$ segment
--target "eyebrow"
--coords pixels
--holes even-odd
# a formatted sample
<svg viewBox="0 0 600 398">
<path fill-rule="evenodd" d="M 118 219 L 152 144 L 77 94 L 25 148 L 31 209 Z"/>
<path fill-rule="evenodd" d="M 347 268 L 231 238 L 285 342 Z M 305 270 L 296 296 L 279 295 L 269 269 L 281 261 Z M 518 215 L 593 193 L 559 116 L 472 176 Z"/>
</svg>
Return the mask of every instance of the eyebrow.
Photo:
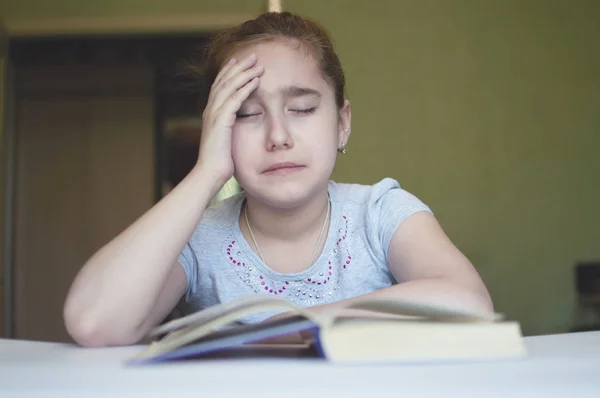
<svg viewBox="0 0 600 398">
<path fill-rule="evenodd" d="M 314 89 L 304 87 L 294 86 L 285 86 L 279 91 L 283 96 L 289 98 L 295 98 L 305 96 L 314 96 L 320 98 L 322 96 L 320 92 Z M 256 97 L 258 91 L 253 91 L 248 98 Z"/>
<path fill-rule="evenodd" d="M 299 97 L 309 95 L 319 97 L 321 97 L 321 93 L 319 91 L 309 88 L 300 87 L 296 86 L 286 86 L 281 90 L 284 96 L 289 97 Z"/>
</svg>

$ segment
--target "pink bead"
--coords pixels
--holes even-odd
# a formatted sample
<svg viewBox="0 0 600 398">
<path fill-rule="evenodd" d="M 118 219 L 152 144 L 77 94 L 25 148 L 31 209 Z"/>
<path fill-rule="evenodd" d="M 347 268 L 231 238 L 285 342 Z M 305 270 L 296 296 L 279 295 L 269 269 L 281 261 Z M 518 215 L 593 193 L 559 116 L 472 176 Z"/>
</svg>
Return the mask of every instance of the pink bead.
<svg viewBox="0 0 600 398">
<path fill-rule="evenodd" d="M 326 284 L 327 283 L 326 279 L 324 282 L 323 280 L 323 284 Z M 329 278 L 328 277 L 328 279 L 329 279 Z"/>
<path fill-rule="evenodd" d="M 268 290 L 268 288 L 269 287 L 265 286 L 265 290 Z"/>
<path fill-rule="evenodd" d="M 311 278 L 306 279 L 310 282 L 311 280 Z"/>
<path fill-rule="evenodd" d="M 233 244 L 235 244 L 235 241 L 230 242 Z"/>
<path fill-rule="evenodd" d="M 281 288 L 284 290 L 286 290 L 286 287 L 284 286 Z"/>
<path fill-rule="evenodd" d="M 261 275 L 260 278 L 261 279 L 265 278 Z"/>
<path fill-rule="evenodd" d="M 347 268 L 346 264 L 345 266 L 344 264 L 343 268 Z"/>
<path fill-rule="evenodd" d="M 328 277 L 327 280 L 330 280 L 330 277 Z"/>
<path fill-rule="evenodd" d="M 332 275 L 332 272 L 329 272 L 329 275 Z"/>
<path fill-rule="evenodd" d="M 261 281 L 261 285 L 265 285 L 265 284 L 264 280 L 262 283 Z"/>
<path fill-rule="evenodd" d="M 318 285 L 321 285 L 321 282 L 318 282 Z"/>
<path fill-rule="evenodd" d="M 268 292 L 273 293 L 273 290 L 271 289 L 268 290 L 270 291 Z"/>
<path fill-rule="evenodd" d="M 233 258 L 231 257 L 228 258 L 231 260 L 233 260 Z"/>
<path fill-rule="evenodd" d="M 347 259 L 346 264 L 350 264 L 350 260 L 348 260 Z"/>
<path fill-rule="evenodd" d="M 287 281 L 285 281 L 286 286 L 288 284 L 290 283 Z"/>
<path fill-rule="evenodd" d="M 282 289 L 279 289 L 279 293 L 282 293 L 283 292 Z"/>
</svg>

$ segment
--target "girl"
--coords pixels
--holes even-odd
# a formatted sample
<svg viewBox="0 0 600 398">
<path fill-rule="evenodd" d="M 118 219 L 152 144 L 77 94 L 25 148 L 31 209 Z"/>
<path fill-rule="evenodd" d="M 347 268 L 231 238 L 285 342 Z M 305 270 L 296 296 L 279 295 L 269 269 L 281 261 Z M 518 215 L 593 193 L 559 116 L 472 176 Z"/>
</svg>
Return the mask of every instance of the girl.
<svg viewBox="0 0 600 398">
<path fill-rule="evenodd" d="M 344 153 L 351 131 L 351 106 L 344 96 L 344 73 L 327 34 L 315 23 L 288 13 L 268 13 L 217 36 L 208 49 L 204 73 L 211 88 L 203 114 L 203 127 L 197 164 L 185 179 L 149 211 L 89 259 L 75 279 L 65 303 L 64 318 L 69 333 L 80 344 L 88 346 L 136 344 L 182 300 L 191 312 L 249 294 L 276 294 L 317 312 L 363 295 L 403 297 L 479 311 L 493 311 L 491 299 L 476 270 L 445 235 L 428 207 L 389 178 L 370 186 L 340 184 L 329 180 L 338 152 Z M 207 208 L 210 201 L 233 175 L 245 191 Z"/>
</svg>

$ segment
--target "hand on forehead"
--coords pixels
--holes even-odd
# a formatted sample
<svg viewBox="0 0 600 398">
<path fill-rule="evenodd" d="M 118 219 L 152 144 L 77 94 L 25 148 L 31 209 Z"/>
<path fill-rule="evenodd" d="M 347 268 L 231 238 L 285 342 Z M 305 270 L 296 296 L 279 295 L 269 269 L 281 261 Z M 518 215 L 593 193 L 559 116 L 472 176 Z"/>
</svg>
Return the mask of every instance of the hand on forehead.
<svg viewBox="0 0 600 398">
<path fill-rule="evenodd" d="M 257 58 L 257 64 L 264 66 L 265 70 L 260 79 L 260 84 L 253 96 L 260 94 L 292 96 L 311 95 L 322 97 L 333 97 L 333 90 L 326 82 L 313 56 L 302 47 L 290 41 L 274 40 L 244 47 L 232 53 L 227 59 L 234 58 L 239 62 L 254 54 Z"/>
</svg>

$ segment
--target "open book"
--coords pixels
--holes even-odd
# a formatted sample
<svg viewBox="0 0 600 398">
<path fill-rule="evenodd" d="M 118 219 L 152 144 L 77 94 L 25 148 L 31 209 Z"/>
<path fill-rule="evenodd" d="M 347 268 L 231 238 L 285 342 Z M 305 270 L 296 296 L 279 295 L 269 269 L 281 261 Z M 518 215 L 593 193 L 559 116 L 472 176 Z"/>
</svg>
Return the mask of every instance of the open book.
<svg viewBox="0 0 600 398">
<path fill-rule="evenodd" d="M 181 359 L 200 358 L 226 352 L 250 352 L 259 348 L 267 348 L 275 355 L 286 352 L 305 353 L 322 357 L 332 362 L 347 363 L 375 363 L 513 358 L 525 356 L 526 352 L 519 323 L 512 321 L 506 321 L 501 314 L 473 313 L 406 300 L 372 299 L 358 300 L 345 307 L 317 314 L 297 306 L 281 297 L 265 295 L 253 295 L 215 306 L 169 322 L 152 330 L 148 337 L 154 340 L 130 361 L 135 364 Z M 242 317 L 269 311 L 285 311 L 287 316 L 255 324 L 237 324 Z M 304 340 L 288 344 L 273 343 L 284 336 L 302 336 Z"/>
</svg>

